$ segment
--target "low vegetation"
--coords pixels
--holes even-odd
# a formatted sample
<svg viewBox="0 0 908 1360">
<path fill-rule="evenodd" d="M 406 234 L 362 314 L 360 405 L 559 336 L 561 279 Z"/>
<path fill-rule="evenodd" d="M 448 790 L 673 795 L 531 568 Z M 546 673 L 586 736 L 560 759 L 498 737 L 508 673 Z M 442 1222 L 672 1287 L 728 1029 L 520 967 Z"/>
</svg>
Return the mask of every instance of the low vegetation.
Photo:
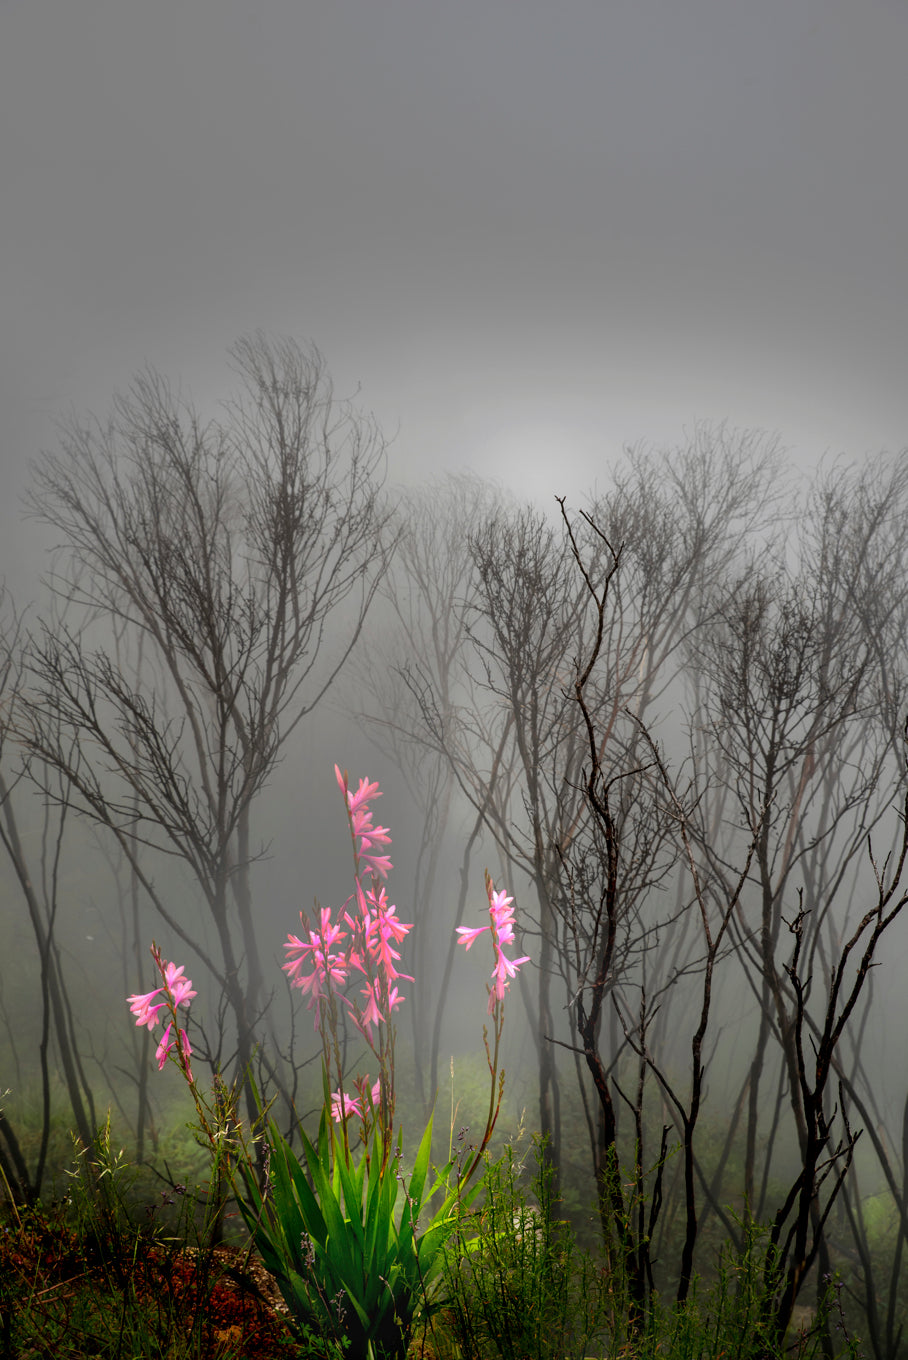
<svg viewBox="0 0 908 1360">
<path fill-rule="evenodd" d="M 128 1360 L 261 1360 L 279 1356 L 338 1358 L 345 1353 L 345 1345 L 293 1326 L 277 1289 L 230 1215 L 211 1222 L 205 1188 L 169 1183 L 155 1193 L 149 1175 L 112 1150 L 109 1123 L 89 1153 L 81 1147 L 58 1198 L 26 1208 L 5 1204 L 0 1239 L 0 1358 L 78 1360 L 88 1356 Z M 582 1249 L 552 1190 L 552 1170 L 536 1140 L 531 1146 L 511 1142 L 487 1168 L 481 1200 L 460 1216 L 446 1254 L 443 1274 L 422 1310 L 422 1321 L 408 1349 L 412 1360 L 572 1360 L 660 1356 L 670 1360 L 716 1360 L 729 1356 L 758 1360 L 779 1354 L 773 1342 L 772 1251 L 764 1232 L 750 1228 L 742 1252 L 723 1247 L 710 1280 L 698 1279 L 683 1307 L 659 1299 L 635 1325 L 627 1277 L 596 1252 Z M 804 1312 L 785 1339 L 784 1354 L 802 1360 L 825 1356 L 857 1357 L 864 1353 L 846 1324 L 841 1284 L 830 1279 L 823 1317 Z"/>
</svg>

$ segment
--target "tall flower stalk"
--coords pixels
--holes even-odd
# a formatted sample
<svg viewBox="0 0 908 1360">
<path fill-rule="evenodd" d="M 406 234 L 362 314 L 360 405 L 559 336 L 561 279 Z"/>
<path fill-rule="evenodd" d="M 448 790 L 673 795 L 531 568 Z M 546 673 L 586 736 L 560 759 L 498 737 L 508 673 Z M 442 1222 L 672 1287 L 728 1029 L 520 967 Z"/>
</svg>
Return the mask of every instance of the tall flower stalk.
<svg viewBox="0 0 908 1360">
<path fill-rule="evenodd" d="M 344 800 L 353 849 L 354 890 L 337 912 L 319 907 L 317 921 L 301 913 L 302 933 L 288 936 L 284 969 L 292 986 L 305 994 L 323 1049 L 324 1104 L 316 1143 L 300 1130 L 304 1161 L 300 1161 L 264 1110 L 262 1116 L 267 1184 L 261 1186 L 242 1130 L 232 1130 L 230 1172 L 238 1171 L 238 1201 L 254 1241 L 303 1333 L 314 1328 L 345 1346 L 345 1354 L 367 1360 L 381 1356 L 404 1360 L 417 1316 L 429 1316 L 440 1303 L 437 1293 L 444 1247 L 478 1188 L 467 1189 L 481 1164 L 500 1110 L 505 1078 L 499 1063 L 506 991 L 527 957 L 511 958 L 504 951 L 515 942 L 513 899 L 496 889 L 486 873 L 489 924 L 459 930 L 466 950 L 488 930 L 494 958 L 488 1001 L 493 1037 L 482 1030 L 492 1086 L 486 1126 L 464 1165 L 453 1159 L 430 1175 L 432 1117 L 422 1135 L 408 1182 L 402 1176 L 403 1134 L 394 1139 L 396 1010 L 403 1000 L 399 984 L 415 979 L 399 971 L 400 949 L 413 924 L 402 922 L 384 887 L 391 867 L 389 830 L 374 823 L 371 805 L 381 795 L 378 785 L 362 778 L 354 792 L 347 773 L 334 768 Z M 205 1134 L 218 1160 L 222 1133 L 210 1121 L 190 1068 L 191 1049 L 177 1012 L 195 995 L 182 967 L 167 962 L 152 948 L 163 986 L 127 999 L 138 1024 L 154 1028 L 163 1011 L 171 1020 L 157 1049 L 159 1067 L 175 1061 L 190 1086 Z M 347 1020 L 356 1028 L 376 1062 L 377 1076 L 358 1075 L 354 1094 L 345 1093 L 341 1036 Z M 347 1127 L 353 1117 L 360 1122 L 362 1151 L 357 1162 L 351 1150 Z M 437 1195 L 442 1202 L 419 1223 L 425 1205 Z M 399 1213 L 394 1210 L 401 1186 L 405 1203 Z"/>
<path fill-rule="evenodd" d="M 250 1161 L 250 1152 L 237 1111 L 238 1086 L 226 1087 L 219 1075 L 215 1078 L 213 1102 L 209 1102 L 201 1093 L 191 1069 L 192 1048 L 187 1034 L 180 1021 L 179 1008 L 188 1009 L 191 1001 L 197 994 L 182 965 L 165 961 L 157 944 L 152 942 L 151 953 L 162 984 L 148 993 L 132 995 L 126 999 L 137 1026 L 153 1031 L 159 1022 L 166 1024 L 155 1054 L 160 1072 L 170 1060 L 180 1071 L 187 1083 L 196 1108 L 200 1141 L 210 1151 L 212 1158 L 211 1186 L 206 1203 L 206 1234 L 212 1246 L 220 1239 L 223 1227 L 223 1216 L 232 1182 L 233 1171 L 232 1160 L 238 1156 Z"/>
<path fill-rule="evenodd" d="M 395 1107 L 394 1064 L 396 1029 L 392 1015 L 404 999 L 397 983 L 414 979 L 398 971 L 399 953 L 397 947 L 413 927 L 401 921 L 382 884 L 393 864 L 387 854 L 377 848 L 391 846 L 389 828 L 375 825 L 370 803 L 381 795 L 378 784 L 361 779 L 355 792 L 349 788 L 349 776 L 335 765 L 335 776 L 344 799 L 353 850 L 354 890 L 332 921 L 332 910 L 321 907 L 317 926 L 301 911 L 305 939 L 290 934 L 284 947 L 288 957 L 283 966 L 293 985 L 309 996 L 308 1008 L 315 1011 L 314 1024 L 321 1037 L 326 1071 L 336 1077 L 338 1089 L 331 1096 L 331 1116 L 341 1125 L 345 1157 L 349 1155 L 347 1120 L 352 1116 L 361 1119 L 364 1144 L 369 1145 L 369 1130 L 374 1120 L 381 1133 L 383 1169 L 392 1145 Z M 345 1011 L 377 1061 L 378 1079 L 370 1086 L 366 1075 L 358 1079 L 356 1096 L 344 1093 L 340 1036 L 341 1011 Z"/>
<path fill-rule="evenodd" d="M 184 967 L 171 962 L 165 962 L 156 944 L 152 942 L 151 953 L 162 980 L 162 985 L 145 994 L 135 994 L 127 998 L 131 1013 L 136 1017 L 136 1027 L 146 1026 L 151 1031 L 158 1025 L 162 1010 L 169 1018 L 156 1052 L 159 1071 L 163 1069 L 168 1059 L 172 1055 L 191 1088 L 196 1087 L 190 1065 L 192 1049 L 186 1031 L 179 1024 L 178 1009 L 181 1005 L 188 1009 L 191 999 L 197 995 L 190 979 L 186 978 Z"/>
<path fill-rule="evenodd" d="M 504 1091 L 505 1071 L 500 1066 L 500 1048 L 504 1022 L 504 1003 L 506 991 L 522 964 L 530 961 L 529 955 L 510 960 L 504 952 L 504 946 L 515 943 L 513 898 L 506 895 L 505 891 L 496 892 L 491 877 L 486 869 L 485 885 L 489 903 L 490 924 L 477 927 L 457 927 L 461 942 L 468 951 L 479 936 L 489 930 L 495 963 L 492 974 L 493 985 L 488 985 L 488 1011 L 493 1023 L 493 1042 L 490 1049 L 488 1026 L 483 1026 L 483 1039 L 490 1075 L 490 1102 L 483 1138 L 462 1173 L 462 1183 L 466 1184 L 476 1172 L 496 1124 Z"/>
</svg>

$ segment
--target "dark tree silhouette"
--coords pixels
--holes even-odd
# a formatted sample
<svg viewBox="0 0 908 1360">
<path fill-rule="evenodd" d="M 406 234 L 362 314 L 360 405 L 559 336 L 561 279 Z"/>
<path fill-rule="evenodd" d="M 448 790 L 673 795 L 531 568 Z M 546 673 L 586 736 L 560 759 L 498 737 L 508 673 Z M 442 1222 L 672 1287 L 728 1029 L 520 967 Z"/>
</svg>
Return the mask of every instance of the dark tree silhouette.
<svg viewBox="0 0 908 1360">
<path fill-rule="evenodd" d="M 65 798 L 112 835 L 172 935 L 192 947 L 223 990 L 233 1019 L 235 1072 L 246 1073 L 265 1006 L 251 879 L 254 803 L 296 727 L 324 697 L 350 655 L 393 549 L 389 511 L 381 498 L 385 449 L 376 427 L 336 398 L 319 352 L 257 334 L 236 344 L 231 354 L 242 384 L 221 419 L 206 421 L 153 372 L 139 377 L 105 424 L 68 423 L 58 452 L 36 466 L 31 508 L 59 534 L 53 586 L 67 605 L 64 623 L 45 627 L 29 649 L 20 735 L 41 766 L 64 779 Z M 181 860 L 196 879 L 215 933 L 214 951 L 156 886 L 142 849 Z M 51 801 L 62 797 L 53 779 L 43 789 Z"/>
</svg>

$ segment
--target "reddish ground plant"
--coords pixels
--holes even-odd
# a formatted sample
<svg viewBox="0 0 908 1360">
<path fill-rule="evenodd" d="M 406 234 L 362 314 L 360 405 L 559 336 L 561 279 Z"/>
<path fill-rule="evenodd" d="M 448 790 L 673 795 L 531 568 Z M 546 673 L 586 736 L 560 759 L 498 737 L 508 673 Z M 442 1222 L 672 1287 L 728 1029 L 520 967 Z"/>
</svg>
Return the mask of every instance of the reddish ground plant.
<svg viewBox="0 0 908 1360">
<path fill-rule="evenodd" d="M 208 1254 L 159 1242 L 92 1240 L 38 1213 L 0 1231 L 0 1356 L 54 1354 L 57 1360 L 74 1356 L 128 1354 L 207 1360 L 270 1360 L 277 1355 L 293 1353 L 294 1343 L 276 1287 L 259 1262 L 234 1247 L 220 1246 Z"/>
</svg>

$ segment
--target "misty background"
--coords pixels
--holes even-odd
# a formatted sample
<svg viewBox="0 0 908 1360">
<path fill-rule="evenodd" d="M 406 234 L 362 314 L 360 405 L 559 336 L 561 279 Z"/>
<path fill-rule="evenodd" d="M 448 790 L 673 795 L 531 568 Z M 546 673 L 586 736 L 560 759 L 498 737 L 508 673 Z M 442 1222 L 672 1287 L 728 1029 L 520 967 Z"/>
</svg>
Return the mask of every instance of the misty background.
<svg viewBox="0 0 908 1360">
<path fill-rule="evenodd" d="M 35 458 L 60 449 L 60 420 L 100 418 L 148 365 L 210 419 L 236 387 L 227 349 L 255 330 L 318 346 L 337 393 L 382 432 L 389 500 L 443 484 L 444 474 L 475 474 L 489 482 L 485 504 L 530 501 L 555 526 L 560 495 L 574 514 L 609 487 L 629 445 L 665 454 L 672 467 L 702 430 L 748 432 L 779 449 L 780 526 L 793 505 L 804 508 L 816 470 L 900 467 L 906 444 L 908 145 L 908 7 L 900 0 L 690 0 L 549 4 L 423 0 L 301 2 L 0 0 L 0 573 L 30 623 L 50 610 L 40 579 L 59 536 L 24 510 Z M 350 667 L 290 740 L 256 810 L 255 907 L 264 972 L 277 972 L 283 940 L 315 900 L 336 906 L 350 892 L 350 849 L 332 765 L 382 782 L 379 818 L 394 835 L 391 895 L 405 921 L 420 849 L 421 795 L 359 715 L 379 708 L 389 673 L 390 606 L 379 598 Z M 60 870 L 60 932 L 75 996 L 86 998 L 86 1050 L 108 1077 L 118 1061 L 113 1035 L 129 1028 L 123 997 L 143 984 L 122 957 L 123 867 L 84 826 L 70 832 Z M 38 1023 L 31 942 L 10 868 L 4 865 L 2 1007 L 17 1059 L 0 1085 L 29 1090 L 29 1055 Z M 875 991 L 867 1074 L 896 1122 L 908 1078 L 904 1063 L 906 934 L 903 922 L 888 940 Z M 486 964 L 473 954 L 457 960 L 441 1053 L 478 1051 Z M 431 930 L 443 934 L 471 821 L 469 805 L 455 796 L 435 880 Z M 532 1033 L 516 995 L 507 1034 L 511 1118 L 538 1100 Z M 482 867 L 501 881 L 501 860 L 487 835 L 474 859 L 467 922 L 483 911 Z M 173 863 L 155 866 L 156 887 L 194 910 L 194 887 Z M 738 1082 L 733 1042 L 710 1077 L 712 1116 L 723 1120 L 722 1080 Z M 33 797 L 24 821 L 35 845 L 41 840 L 41 802 Z M 147 915 L 166 957 L 184 957 Z M 659 740 L 682 742 L 670 723 Z"/>
<path fill-rule="evenodd" d="M 625 442 L 674 440 L 696 418 L 779 431 L 794 458 L 809 463 L 828 452 L 856 457 L 904 444 L 906 97 L 902 76 L 908 12 L 900 0 L 803 0 L 568 3 L 295 3 L 68 3 L 3 1 L 0 51 L 2 527 L 7 559 L 29 554 L 17 502 L 34 452 L 54 442 L 54 421 L 70 407 L 100 411 L 146 362 L 177 376 L 202 403 L 222 392 L 226 346 L 258 326 L 320 345 L 341 392 L 358 389 L 391 439 L 391 480 L 419 480 L 431 467 L 470 467 L 520 485 L 540 499 L 586 489 Z"/>
</svg>

